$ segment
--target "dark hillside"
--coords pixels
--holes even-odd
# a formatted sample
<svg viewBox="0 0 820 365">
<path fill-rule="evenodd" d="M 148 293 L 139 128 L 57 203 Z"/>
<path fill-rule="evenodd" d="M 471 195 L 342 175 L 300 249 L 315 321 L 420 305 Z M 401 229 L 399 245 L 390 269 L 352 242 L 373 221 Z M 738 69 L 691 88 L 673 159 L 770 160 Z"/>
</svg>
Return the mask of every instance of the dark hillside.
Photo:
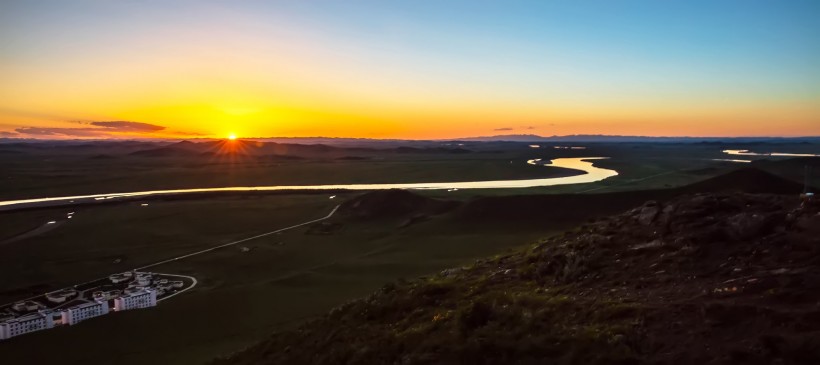
<svg viewBox="0 0 820 365">
<path fill-rule="evenodd" d="M 797 158 L 781 159 L 774 160 L 768 159 L 757 160 L 751 163 L 752 167 L 762 169 L 776 174 L 800 183 L 805 181 L 806 168 L 809 167 L 809 184 L 816 187 L 820 185 L 820 157 L 795 157 Z"/>
<path fill-rule="evenodd" d="M 722 192 L 737 191 L 749 193 L 794 194 L 798 194 L 803 190 L 803 186 L 797 182 L 780 177 L 759 169 L 753 168 L 745 168 L 696 183 L 680 188 L 679 190 L 687 193 L 710 192 Z"/>
<path fill-rule="evenodd" d="M 384 219 L 425 214 L 430 215 L 439 214 L 451 210 L 457 206 L 457 202 L 434 199 L 404 190 L 393 189 L 370 192 L 346 201 L 340 207 L 339 213 L 342 216 L 365 219 Z"/>
<path fill-rule="evenodd" d="M 151 157 L 164 157 L 193 156 L 200 156 L 202 152 L 198 152 L 198 151 L 194 149 L 190 149 L 183 147 L 170 146 L 162 147 L 136 151 L 129 154 L 130 156 Z"/>
<path fill-rule="evenodd" d="M 788 167 L 796 169 L 800 171 L 803 167 L 808 166 L 814 168 L 820 168 L 820 157 L 796 157 L 792 158 L 774 160 L 768 159 L 764 159 L 753 161 L 751 166 L 760 168 L 769 167 Z"/>
<path fill-rule="evenodd" d="M 481 197 L 471 200 L 458 210 L 459 219 L 472 222 L 483 222 L 516 220 L 523 224 L 531 224 L 544 221 L 573 223 L 593 217 L 605 216 L 621 212 L 649 200 L 665 200 L 684 194 L 720 192 L 766 193 L 773 194 L 799 194 L 802 190 L 802 185 L 790 180 L 760 170 L 748 168 L 732 172 L 679 188 L 592 194 L 555 194 Z"/>
<path fill-rule="evenodd" d="M 468 266 L 446 270 L 427 278 L 387 285 L 369 297 L 342 305 L 326 315 L 290 331 L 276 333 L 258 345 L 217 362 L 221 364 L 546 364 L 820 364 L 820 202 L 801 202 L 795 197 L 733 193 L 688 195 L 661 203 L 652 201 L 620 215 L 596 221 L 513 254 L 478 261 Z"/>
</svg>

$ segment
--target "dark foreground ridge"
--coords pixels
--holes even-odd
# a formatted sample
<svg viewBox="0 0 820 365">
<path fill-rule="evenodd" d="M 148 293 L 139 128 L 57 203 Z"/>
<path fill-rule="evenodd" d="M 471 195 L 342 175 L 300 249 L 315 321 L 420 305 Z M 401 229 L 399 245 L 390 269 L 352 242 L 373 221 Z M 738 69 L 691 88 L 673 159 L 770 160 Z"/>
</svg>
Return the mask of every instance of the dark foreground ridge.
<svg viewBox="0 0 820 365">
<path fill-rule="evenodd" d="M 738 193 L 689 195 L 660 203 L 652 201 L 625 213 L 585 225 L 513 254 L 477 261 L 469 266 L 446 270 L 431 277 L 388 285 L 366 298 L 350 302 L 294 330 L 276 333 L 256 346 L 217 362 L 221 364 L 430 364 L 435 363 L 496 364 L 669 364 L 819 364 L 820 360 L 820 207 L 817 201 L 802 203 L 794 196 L 756 195 Z"/>
</svg>

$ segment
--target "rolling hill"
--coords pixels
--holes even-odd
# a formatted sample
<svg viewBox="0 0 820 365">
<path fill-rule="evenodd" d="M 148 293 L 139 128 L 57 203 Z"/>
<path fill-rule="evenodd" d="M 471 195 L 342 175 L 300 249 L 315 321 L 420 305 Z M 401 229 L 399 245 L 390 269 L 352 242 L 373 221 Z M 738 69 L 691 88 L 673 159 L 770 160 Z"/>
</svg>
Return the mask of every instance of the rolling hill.
<svg viewBox="0 0 820 365">
<path fill-rule="evenodd" d="M 487 364 L 657 364 L 698 363 L 721 364 L 812 364 L 820 362 L 820 252 L 820 201 L 799 202 L 796 197 L 737 193 L 689 194 L 663 202 L 652 201 L 624 213 L 590 223 L 511 254 L 501 255 L 418 279 L 388 284 L 368 297 L 347 303 L 295 329 L 278 332 L 256 345 L 215 362 L 219 364 L 425 364 L 454 363 Z"/>
<path fill-rule="evenodd" d="M 820 362 L 820 273 L 820 201 L 799 201 L 800 184 L 754 169 L 742 169 L 681 188 L 628 193 L 487 197 L 461 203 L 437 200 L 402 191 L 368 192 L 343 204 L 341 212 L 348 218 L 404 216 L 434 212 L 479 225 L 490 221 L 527 219 L 526 224 L 554 225 L 556 220 L 577 221 L 589 218 L 588 223 L 518 251 L 481 260 L 415 280 L 392 283 L 365 298 L 349 302 L 297 328 L 275 333 L 255 346 L 215 361 L 219 364 L 417 364 L 450 363 L 491 364 L 501 363 L 614 364 L 718 363 L 723 364 L 807 364 Z M 603 218 L 595 218 L 616 210 L 622 213 Z"/>
</svg>

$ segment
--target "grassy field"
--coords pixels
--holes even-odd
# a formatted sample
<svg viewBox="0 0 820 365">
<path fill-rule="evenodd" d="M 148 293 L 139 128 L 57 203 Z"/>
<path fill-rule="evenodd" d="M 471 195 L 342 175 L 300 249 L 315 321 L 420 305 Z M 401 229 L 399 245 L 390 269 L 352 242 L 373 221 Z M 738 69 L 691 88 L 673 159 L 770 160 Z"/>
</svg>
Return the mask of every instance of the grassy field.
<svg viewBox="0 0 820 365">
<path fill-rule="evenodd" d="M 454 212 L 405 227 L 403 219 L 339 221 L 339 228 L 326 235 L 304 227 L 150 269 L 159 272 L 196 276 L 199 286 L 150 310 L 117 313 L 72 327 L 40 332 L 0 343 L 0 358 L 65 364 L 112 361 L 123 363 L 198 363 L 247 347 L 275 329 L 291 326 L 397 279 L 426 275 L 527 244 L 579 223 L 596 214 L 595 203 L 590 208 L 561 206 L 563 200 L 544 199 L 545 204 L 527 209 L 538 210 L 537 219 L 522 219 L 528 212 L 493 213 L 479 224 Z M 620 175 L 597 183 L 528 189 L 429 191 L 426 195 L 465 200 L 478 195 L 507 195 L 553 193 L 604 193 L 680 186 L 747 166 L 711 160 L 725 157 L 715 145 L 590 144 L 586 150 L 532 149 L 523 144 L 506 144 L 465 154 L 369 156 L 367 160 L 337 160 L 322 158 L 282 161 L 219 161 L 185 158 L 89 158 L 88 154 L 0 156 L 0 194 L 4 199 L 118 191 L 240 185 L 456 181 L 547 177 L 567 172 L 525 164 L 526 159 L 595 156 L 612 157 L 595 165 L 618 170 Z M 342 200 L 354 196 L 348 193 L 329 200 L 330 193 L 191 197 L 180 199 L 134 201 L 118 204 L 0 212 L 0 301 L 7 302 L 228 242 L 323 217 Z M 793 180 L 800 178 L 804 162 L 780 163 L 774 160 L 759 165 Z M 625 206 L 642 198 L 613 196 Z M 495 211 L 493 201 L 484 205 Z"/>
<path fill-rule="evenodd" d="M 342 154 L 280 157 L 272 156 L 223 156 L 173 155 L 162 157 L 135 156 L 127 153 L 100 156 L 101 149 L 63 151 L 59 149 L 38 150 L 34 153 L 0 153 L 0 199 L 17 199 L 86 194 L 186 188 L 238 186 L 434 182 L 521 179 L 566 176 L 573 170 L 526 165 L 526 160 L 536 158 L 546 160 L 563 157 L 609 157 L 609 159 L 596 161 L 595 165 L 617 170 L 620 175 L 601 182 L 590 184 L 536 188 L 521 190 L 498 189 L 481 191 L 480 194 L 555 193 L 635 190 L 679 186 L 723 173 L 747 165 L 713 160 L 734 157 L 721 153 L 723 149 L 747 149 L 764 152 L 807 152 L 820 153 L 818 146 L 810 144 L 758 144 L 744 145 L 650 143 L 588 143 L 583 150 L 556 149 L 547 144 L 536 150 L 523 143 L 468 144 L 469 153 L 403 153 L 351 150 L 350 155 Z M 802 167 L 783 172 L 790 177 L 799 175 Z M 737 158 L 761 160 L 765 157 L 733 156 Z M 786 158 L 766 158 L 776 161 Z"/>
<path fill-rule="evenodd" d="M 707 143 L 587 143 L 582 150 L 555 149 L 550 143 L 536 149 L 525 143 L 476 143 L 465 146 L 473 152 L 461 153 L 403 153 L 353 150 L 331 154 L 313 154 L 305 156 L 228 156 L 173 155 L 158 157 L 135 156 L 127 153 L 100 155 L 100 151 L 117 150 L 113 147 L 82 150 L 40 149 L 30 153 L 0 153 L 0 199 L 15 199 L 167 189 L 237 186 L 425 182 L 527 179 L 572 175 L 572 170 L 526 165 L 527 159 L 540 158 L 546 160 L 563 157 L 610 157 L 595 162 L 596 166 L 615 169 L 620 175 L 597 183 L 525 189 L 498 189 L 451 194 L 457 196 L 496 194 L 605 192 L 662 188 L 684 185 L 746 166 L 740 163 L 713 161 L 728 158 L 781 161 L 784 157 L 730 156 L 722 153 L 722 149 L 746 149 L 762 152 L 820 153 L 820 146 L 802 143 L 730 145 Z M 774 172 L 793 178 L 802 173 L 802 165 L 784 169 L 775 167 Z M 125 144 L 118 149 L 130 151 Z"/>
<path fill-rule="evenodd" d="M 150 269 L 157 272 L 195 276 L 200 282 L 196 288 L 148 310 L 120 313 L 94 319 L 77 326 L 36 333 L 0 343 L 0 356 L 5 359 L 27 358 L 44 363 L 68 363 L 96 362 L 108 358 L 127 364 L 146 363 L 198 363 L 252 344 L 274 329 L 287 327 L 400 278 L 410 278 L 469 263 L 474 259 L 525 245 L 558 229 L 549 223 L 526 230 L 509 230 L 498 227 L 477 228 L 450 222 L 447 216 L 402 228 L 399 220 L 347 222 L 331 234 L 316 234 L 304 227 Z M 10 301 L 38 292 L 88 280 L 155 261 L 324 216 L 339 202 L 324 195 L 284 195 L 252 198 L 226 198 L 186 201 L 152 202 L 146 208 L 137 203 L 78 209 L 72 219 L 41 235 L 0 246 L 1 300 Z M 19 233 L 22 227 L 35 227 L 47 220 L 66 215 L 65 209 L 5 213 L 0 233 L 4 238 Z M 102 343 L 106 346 L 94 346 L 94 351 L 75 351 L 89 343 Z M 49 351 L 32 354 L 32 349 L 46 347 Z M 241 246 L 249 247 L 250 252 L 241 252 Z"/>
<path fill-rule="evenodd" d="M 633 143 L 588 143 L 585 150 L 564 150 L 538 149 L 527 151 L 529 158 L 542 158 L 598 156 L 610 157 L 606 159 L 593 161 L 595 166 L 619 171 L 619 175 L 595 183 L 540 187 L 524 189 L 490 189 L 453 192 L 432 192 L 435 196 L 466 197 L 481 195 L 558 194 L 577 193 L 602 193 L 679 187 L 720 175 L 739 169 L 752 167 L 762 169 L 789 179 L 802 182 L 806 165 L 814 166 L 814 185 L 820 185 L 820 158 L 814 157 L 803 158 L 756 156 L 730 156 L 720 152 L 724 149 L 745 149 L 764 152 L 820 153 L 820 146 L 809 144 L 767 144 L 727 145 L 707 143 L 700 144 Z M 752 160 L 751 164 L 715 160 L 732 158 Z"/>
<path fill-rule="evenodd" d="M 147 206 L 136 203 L 88 208 L 39 210 L 2 214 L 0 221 L 0 242 L 24 231 L 33 229 L 49 221 L 58 221 L 59 226 L 41 235 L 0 246 L 0 301 L 9 301 L 32 293 L 31 288 L 38 292 L 88 280 L 120 270 L 127 270 L 189 252 L 299 223 L 326 215 L 335 204 L 325 195 L 317 196 L 277 196 L 260 199 L 248 198 L 220 198 L 207 200 L 171 202 L 152 202 Z M 66 219 L 66 213 L 75 211 L 72 219 Z"/>
<path fill-rule="evenodd" d="M 99 160 L 70 157 L 55 157 L 46 161 L 30 161 L 25 157 L 18 157 L 13 160 L 0 158 L 4 179 L 0 179 L 0 199 L 15 199 L 86 194 L 203 187 L 331 184 L 433 182 L 538 178 L 570 175 L 574 171 L 560 168 L 539 168 L 526 164 L 525 157 L 482 155 L 471 156 L 438 156 L 394 157 L 370 160 L 332 160 L 318 159 L 291 161 L 262 161 L 248 160 L 226 161 L 209 161 L 198 158 L 174 158 L 170 159 L 128 158 Z"/>
</svg>

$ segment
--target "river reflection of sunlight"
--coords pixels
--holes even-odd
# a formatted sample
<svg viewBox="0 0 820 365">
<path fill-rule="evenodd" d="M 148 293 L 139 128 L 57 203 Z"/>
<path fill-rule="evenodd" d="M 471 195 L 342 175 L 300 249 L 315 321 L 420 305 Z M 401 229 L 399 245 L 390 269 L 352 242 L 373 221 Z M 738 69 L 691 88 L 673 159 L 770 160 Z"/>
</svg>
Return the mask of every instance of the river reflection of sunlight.
<svg viewBox="0 0 820 365">
<path fill-rule="evenodd" d="M 616 170 L 595 167 L 590 160 L 605 159 L 607 157 L 580 157 L 578 158 L 557 158 L 541 165 L 548 168 L 553 167 L 572 169 L 583 171 L 580 175 L 534 179 L 451 182 L 368 184 L 308 185 L 272 186 L 240 187 L 205 188 L 162 190 L 134 192 L 101 194 L 6 201 L 1 201 L 0 206 L 31 205 L 42 205 L 49 202 L 67 202 L 71 200 L 107 200 L 117 198 L 211 192 L 264 191 L 309 190 L 369 190 L 402 189 L 444 190 L 461 189 L 489 189 L 512 188 L 525 188 L 588 183 L 594 182 L 618 175 Z M 526 161 L 531 165 L 538 165 L 539 159 Z"/>
<path fill-rule="evenodd" d="M 798 153 L 784 153 L 780 152 L 760 153 L 752 152 L 748 150 L 736 150 L 728 149 L 721 152 L 731 155 L 748 156 L 769 156 L 792 157 L 820 157 L 820 154 Z"/>
</svg>

